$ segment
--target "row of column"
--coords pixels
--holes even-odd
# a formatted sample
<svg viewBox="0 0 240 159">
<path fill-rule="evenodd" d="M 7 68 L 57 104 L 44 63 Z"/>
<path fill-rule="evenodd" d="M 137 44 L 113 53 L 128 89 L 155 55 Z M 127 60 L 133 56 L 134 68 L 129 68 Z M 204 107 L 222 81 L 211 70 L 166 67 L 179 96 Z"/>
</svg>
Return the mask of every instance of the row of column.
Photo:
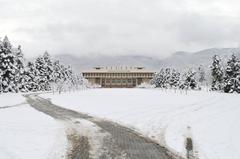
<svg viewBox="0 0 240 159">
<path fill-rule="evenodd" d="M 100 79 L 95 79 L 100 81 L 96 81 L 96 83 L 101 85 L 103 87 L 112 87 L 110 86 L 117 87 L 134 87 L 138 85 L 142 82 L 142 79 L 141 78 L 98 78 Z M 124 82 L 123 83 L 123 79 L 126 81 Z M 119 80 L 121 81 L 119 84 Z M 106 81 L 109 80 L 109 82 Z M 112 81 L 115 80 L 115 82 Z M 131 82 L 128 81 L 131 80 Z"/>
</svg>

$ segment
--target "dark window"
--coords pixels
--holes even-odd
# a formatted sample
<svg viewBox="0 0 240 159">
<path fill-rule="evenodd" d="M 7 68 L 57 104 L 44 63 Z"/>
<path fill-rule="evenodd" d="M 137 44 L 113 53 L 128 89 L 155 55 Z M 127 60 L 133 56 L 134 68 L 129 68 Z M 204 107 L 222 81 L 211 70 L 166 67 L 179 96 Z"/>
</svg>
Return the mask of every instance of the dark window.
<svg viewBox="0 0 240 159">
<path fill-rule="evenodd" d="M 96 78 L 95 80 L 96 84 L 100 84 L 100 78 Z"/>
<path fill-rule="evenodd" d="M 138 84 L 139 86 L 142 82 L 142 78 L 138 78 Z"/>
</svg>

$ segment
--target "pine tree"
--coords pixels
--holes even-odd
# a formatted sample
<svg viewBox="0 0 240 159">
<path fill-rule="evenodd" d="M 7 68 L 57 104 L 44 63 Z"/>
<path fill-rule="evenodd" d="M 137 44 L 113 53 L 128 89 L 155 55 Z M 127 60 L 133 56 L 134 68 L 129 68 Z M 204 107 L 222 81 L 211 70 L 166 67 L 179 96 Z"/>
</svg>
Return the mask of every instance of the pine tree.
<svg viewBox="0 0 240 159">
<path fill-rule="evenodd" d="M 224 92 L 229 93 L 235 92 L 235 91 L 239 93 L 240 93 L 240 62 L 238 58 L 233 54 L 229 60 L 227 62 L 227 66 L 225 71 L 224 84 Z"/>
<path fill-rule="evenodd" d="M 165 82 L 164 75 L 164 69 L 162 69 L 157 73 L 155 74 L 152 80 L 152 85 L 153 83 L 156 87 L 163 88 L 164 86 L 164 80 Z"/>
<path fill-rule="evenodd" d="M 180 87 L 183 89 L 183 88 L 186 89 L 190 89 L 188 88 L 195 89 L 196 89 L 198 84 L 197 83 L 196 79 L 195 75 L 196 77 L 196 72 L 191 69 L 189 69 L 188 72 L 186 72 L 183 76 L 183 81 Z"/>
<path fill-rule="evenodd" d="M 27 84 L 26 77 L 27 79 L 26 74 L 24 63 L 24 59 L 23 54 L 21 50 L 21 46 L 17 46 L 19 47 L 14 51 L 16 64 L 17 65 L 17 69 L 15 75 L 15 84 L 17 91 L 26 92 L 28 91 L 26 87 Z"/>
<path fill-rule="evenodd" d="M 0 69 L 0 93 L 3 93 L 3 87 L 2 82 L 3 78 L 2 80 L 4 72 Z M 1 59 L 1 55 L 0 57 Z"/>
<path fill-rule="evenodd" d="M 15 84 L 16 80 L 19 77 L 15 77 L 17 69 L 17 64 L 15 55 L 13 52 L 12 46 L 7 36 L 6 36 L 3 41 L 3 42 L 0 43 L 0 69 L 2 73 L 1 80 L 1 88 L 3 92 L 17 92 L 18 90 Z"/>
<path fill-rule="evenodd" d="M 65 69 L 63 65 L 61 65 L 59 61 L 54 61 L 53 64 L 53 81 L 54 81 L 52 85 L 53 89 L 52 87 L 53 91 L 58 91 L 60 93 L 63 91 L 64 87 L 65 73 L 64 71 Z"/>
<path fill-rule="evenodd" d="M 165 68 L 167 69 L 162 69 L 157 73 L 156 73 L 151 82 L 153 84 L 157 87 L 162 88 L 168 88 L 170 87 L 171 73 L 171 69 L 169 68 Z"/>
<path fill-rule="evenodd" d="M 46 51 L 43 56 L 39 56 L 34 62 L 28 62 L 26 66 L 25 65 L 24 57 L 20 45 L 18 48 L 14 48 L 6 36 L 2 42 L 0 39 L 0 93 L 5 92 L 3 93 L 11 92 L 44 91 L 48 91 L 52 89 L 52 85 L 58 85 L 58 88 L 60 91 L 69 89 L 67 90 L 77 89 L 80 84 L 84 84 L 83 83 L 82 77 L 76 74 L 72 71 L 71 67 L 66 67 L 62 65 L 57 61 L 53 62 L 50 56 Z"/>
<path fill-rule="evenodd" d="M 214 55 L 212 59 L 213 62 L 212 63 L 211 68 L 210 66 L 211 70 L 211 75 L 212 79 L 211 90 L 222 90 L 223 80 L 223 70 L 221 64 L 220 65 L 221 60 L 219 56 L 215 55 Z"/>
<path fill-rule="evenodd" d="M 44 91 L 50 91 L 51 89 L 51 83 L 54 82 L 53 67 L 53 65 L 52 60 L 50 56 L 46 51 L 43 56 L 39 56 L 35 61 L 35 65 L 38 72 L 39 78 L 38 80 L 39 90 Z"/>
<path fill-rule="evenodd" d="M 59 82 L 57 81 L 62 78 L 61 71 L 61 67 L 59 61 L 57 60 L 58 61 L 54 61 L 53 64 L 53 80 L 55 83 Z"/>
<path fill-rule="evenodd" d="M 174 69 L 173 69 L 171 73 L 171 78 L 170 76 L 169 83 L 171 88 L 178 88 L 180 83 L 180 73 Z"/>
<path fill-rule="evenodd" d="M 46 76 L 49 82 L 52 82 L 53 80 L 53 74 L 52 76 L 53 72 L 53 63 L 51 58 L 48 52 L 45 52 L 43 56 L 44 60 L 46 65 L 45 64 L 46 68 Z"/>
<path fill-rule="evenodd" d="M 44 60 L 43 57 L 39 56 L 35 61 L 35 64 L 37 72 L 39 77 L 37 83 L 39 87 L 38 86 L 38 91 L 46 91 L 47 86 L 46 86 L 48 83 L 47 79 L 45 75 L 46 69 L 46 65 Z"/>
<path fill-rule="evenodd" d="M 28 62 L 27 66 L 26 67 L 25 75 L 26 77 L 25 76 L 26 83 L 26 87 L 28 91 L 36 92 L 36 91 L 40 90 L 40 88 L 38 84 L 39 79 L 39 75 L 33 62 Z"/>
</svg>

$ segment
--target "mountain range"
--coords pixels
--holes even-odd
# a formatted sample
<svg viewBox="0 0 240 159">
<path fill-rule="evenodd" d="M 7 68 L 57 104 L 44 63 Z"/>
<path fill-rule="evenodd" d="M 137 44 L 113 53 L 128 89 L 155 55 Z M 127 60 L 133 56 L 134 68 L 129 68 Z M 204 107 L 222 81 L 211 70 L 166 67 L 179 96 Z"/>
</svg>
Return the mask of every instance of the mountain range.
<svg viewBox="0 0 240 159">
<path fill-rule="evenodd" d="M 201 65 L 207 68 L 211 63 L 212 57 L 215 55 L 219 55 L 223 60 L 221 61 L 225 62 L 230 55 L 234 54 L 240 58 L 240 48 L 210 48 L 212 49 L 207 49 L 196 52 L 188 52 L 180 51 L 173 54 L 169 57 L 162 59 L 155 57 L 135 55 L 126 55 L 110 56 L 106 55 L 90 56 L 77 56 L 66 54 L 56 55 L 55 58 L 59 59 L 63 63 L 67 65 L 71 65 L 74 70 L 81 71 L 90 69 L 96 66 L 143 66 L 149 69 L 158 70 L 163 67 L 169 67 L 181 69 L 191 67 L 195 68 Z"/>
</svg>

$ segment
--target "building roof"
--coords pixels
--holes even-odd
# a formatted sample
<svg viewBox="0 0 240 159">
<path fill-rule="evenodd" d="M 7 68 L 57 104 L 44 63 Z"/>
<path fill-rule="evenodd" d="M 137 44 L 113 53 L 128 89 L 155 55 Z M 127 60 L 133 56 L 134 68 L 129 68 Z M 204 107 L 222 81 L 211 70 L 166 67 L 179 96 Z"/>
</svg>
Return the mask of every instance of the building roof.
<svg viewBox="0 0 240 159">
<path fill-rule="evenodd" d="M 155 73 L 155 71 L 151 70 L 146 70 L 145 67 L 133 66 L 109 66 L 111 67 L 107 66 L 109 67 L 95 67 L 90 70 L 82 71 L 84 73 L 109 73 L 107 72 L 112 73 L 132 73 L 130 72 L 136 73 L 134 72 L 139 73 L 137 72 L 142 73 Z"/>
</svg>

